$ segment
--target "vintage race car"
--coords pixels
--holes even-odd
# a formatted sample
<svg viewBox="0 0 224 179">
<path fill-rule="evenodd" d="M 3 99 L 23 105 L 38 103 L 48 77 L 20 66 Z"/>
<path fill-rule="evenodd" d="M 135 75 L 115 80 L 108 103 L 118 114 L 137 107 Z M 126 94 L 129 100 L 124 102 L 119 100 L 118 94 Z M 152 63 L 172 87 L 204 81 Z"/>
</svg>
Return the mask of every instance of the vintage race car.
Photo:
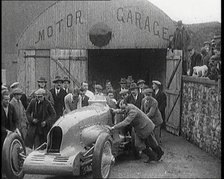
<svg viewBox="0 0 224 179">
<path fill-rule="evenodd" d="M 110 132 L 107 127 L 113 125 L 117 120 L 112 113 L 104 96 L 90 101 L 90 105 L 77 110 L 75 110 L 63 116 L 57 120 L 50 130 L 47 136 L 47 142 L 43 144 L 35 150 L 26 156 L 25 148 L 23 143 L 16 134 L 6 139 L 3 148 L 4 153 L 3 158 L 6 168 L 6 174 L 10 179 L 19 178 L 23 178 L 24 174 L 35 174 L 58 175 L 84 175 L 87 171 L 92 170 L 93 178 L 108 178 L 113 164 L 115 162 L 115 158 L 133 145 L 132 138 L 130 135 L 125 135 L 123 129 Z"/>
</svg>

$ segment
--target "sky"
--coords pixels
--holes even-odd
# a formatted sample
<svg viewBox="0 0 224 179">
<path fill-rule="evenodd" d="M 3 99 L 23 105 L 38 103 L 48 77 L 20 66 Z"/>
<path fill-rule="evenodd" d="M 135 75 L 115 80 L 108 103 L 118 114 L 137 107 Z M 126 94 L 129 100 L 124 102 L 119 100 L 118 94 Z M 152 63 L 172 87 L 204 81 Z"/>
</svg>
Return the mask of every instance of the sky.
<svg viewBox="0 0 224 179">
<path fill-rule="evenodd" d="M 215 21 L 217 21 L 221 23 L 221 0 L 147 0 L 149 1 L 158 7 L 166 13 L 171 19 L 176 21 L 181 20 L 184 24 L 201 23 Z"/>
</svg>

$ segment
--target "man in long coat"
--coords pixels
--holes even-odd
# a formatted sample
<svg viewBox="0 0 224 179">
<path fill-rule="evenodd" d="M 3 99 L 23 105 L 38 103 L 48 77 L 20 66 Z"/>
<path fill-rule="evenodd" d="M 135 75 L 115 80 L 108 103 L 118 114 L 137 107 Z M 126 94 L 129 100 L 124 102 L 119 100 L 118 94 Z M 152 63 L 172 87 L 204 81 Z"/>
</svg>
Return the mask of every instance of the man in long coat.
<svg viewBox="0 0 224 179">
<path fill-rule="evenodd" d="M 31 101 L 27 108 L 26 112 L 27 118 L 29 122 L 28 134 L 26 138 L 25 143 L 28 147 L 32 148 L 34 144 L 34 148 L 36 148 L 43 143 L 46 142 L 47 136 L 47 134 L 52 126 L 56 120 L 56 113 L 52 105 L 49 101 L 44 98 L 45 90 L 43 89 L 38 89 L 35 93 L 36 98 L 31 100 Z"/>
<path fill-rule="evenodd" d="M 26 112 L 24 107 L 20 99 L 23 93 L 22 89 L 18 88 L 15 88 L 12 92 L 13 97 L 10 102 L 14 107 L 15 108 L 18 119 L 18 121 L 16 125 L 16 128 L 18 128 L 20 132 L 23 139 L 24 141 L 27 133 L 28 121 L 26 116 Z"/>
<path fill-rule="evenodd" d="M 152 120 L 155 125 L 154 132 L 156 139 L 160 144 L 161 142 L 160 133 L 160 129 L 161 125 L 163 122 L 160 110 L 158 108 L 158 103 L 156 99 L 152 97 L 153 91 L 153 89 L 149 88 L 143 91 L 144 96 L 145 96 L 142 101 L 141 110 Z"/>
<path fill-rule="evenodd" d="M 56 112 L 56 119 L 59 119 L 63 114 L 64 108 L 65 110 L 64 98 L 66 95 L 66 91 L 62 88 L 63 80 L 60 76 L 56 76 L 54 80 L 53 79 L 54 87 L 55 88 L 50 89 L 50 91 L 52 94 L 54 101 L 54 108 Z"/>
<path fill-rule="evenodd" d="M 149 158 L 146 162 L 149 162 L 153 160 L 156 161 L 160 160 L 162 156 L 164 153 L 159 145 L 153 135 L 153 131 L 155 126 L 151 119 L 149 119 L 147 115 L 138 108 L 132 104 L 128 104 L 126 100 L 122 100 L 120 104 L 121 109 L 110 109 L 115 113 L 119 113 L 123 111 L 124 112 L 126 117 L 123 121 L 118 123 L 111 127 L 107 127 L 111 130 L 115 130 L 126 126 L 129 125 L 133 126 L 135 133 L 135 146 L 137 150 L 141 151 L 146 154 Z"/>
</svg>

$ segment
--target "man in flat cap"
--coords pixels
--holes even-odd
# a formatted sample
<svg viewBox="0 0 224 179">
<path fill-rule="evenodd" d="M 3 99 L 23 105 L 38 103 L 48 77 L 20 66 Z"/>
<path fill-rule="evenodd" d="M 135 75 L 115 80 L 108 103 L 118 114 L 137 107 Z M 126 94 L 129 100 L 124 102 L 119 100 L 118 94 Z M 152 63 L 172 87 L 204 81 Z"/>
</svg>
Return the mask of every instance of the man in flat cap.
<svg viewBox="0 0 224 179">
<path fill-rule="evenodd" d="M 16 89 L 13 89 L 12 93 L 13 97 L 10 102 L 10 104 L 14 106 L 18 119 L 16 124 L 16 128 L 18 128 L 20 132 L 21 136 L 23 139 L 24 141 L 27 134 L 28 122 L 26 115 L 26 112 L 24 107 L 20 99 L 23 93 L 22 89 L 18 88 L 14 88 Z"/>
<path fill-rule="evenodd" d="M 139 88 L 139 93 L 142 93 L 144 89 L 145 84 L 145 80 L 141 79 L 139 79 L 137 83 L 137 84 Z"/>
<path fill-rule="evenodd" d="M 24 94 L 26 93 L 23 93 L 20 99 L 25 109 L 27 108 L 28 104 L 28 100 L 26 95 Z M 11 92 L 10 96 L 10 100 L 11 100 L 13 96 L 12 93 L 13 89 L 18 88 L 16 87 L 20 87 L 20 83 L 18 82 L 14 82 L 14 83 L 10 85 L 10 92 Z"/>
<path fill-rule="evenodd" d="M 54 105 L 53 105 L 56 112 L 56 118 L 59 119 L 63 114 L 64 108 L 65 110 L 64 98 L 66 95 L 66 91 L 62 88 L 63 80 L 60 76 L 56 76 L 54 80 L 53 79 L 54 87 L 55 88 L 50 89 L 50 91 L 53 97 L 54 101 Z"/>
<path fill-rule="evenodd" d="M 129 125 L 133 126 L 135 133 L 134 131 L 135 139 L 135 146 L 138 151 L 142 151 L 144 153 L 148 156 L 148 160 L 145 162 L 149 163 L 151 161 L 159 161 L 164 153 L 156 140 L 153 135 L 153 131 L 155 126 L 151 119 L 143 112 L 138 108 L 132 104 L 128 104 L 126 100 L 122 100 L 120 104 L 121 109 L 112 109 L 110 110 L 114 113 L 124 113 L 125 115 L 125 119 L 111 127 L 107 127 L 111 130 L 115 130 Z"/>
<path fill-rule="evenodd" d="M 94 95 L 97 96 L 95 95 L 99 95 L 103 96 L 104 94 L 103 93 L 103 89 L 101 85 L 97 84 L 95 86 L 95 91 Z"/>
<path fill-rule="evenodd" d="M 195 51 L 194 47 L 190 46 L 188 49 L 189 54 L 190 58 L 190 67 L 189 71 L 190 69 L 189 75 L 192 76 L 193 74 L 193 68 L 196 66 L 202 66 L 203 64 L 202 59 L 202 55 L 196 51 Z"/>
<path fill-rule="evenodd" d="M 47 134 L 54 123 L 55 123 L 56 119 L 56 113 L 52 105 L 49 101 L 44 98 L 45 93 L 45 89 L 38 89 L 35 93 L 36 98 L 31 100 L 31 101 L 27 108 L 26 112 L 27 118 L 29 122 L 28 134 L 26 138 L 25 143 L 28 147 L 32 148 L 32 147 L 36 148 L 46 141 L 47 139 Z"/>
<path fill-rule="evenodd" d="M 166 129 L 165 113 L 166 103 L 167 105 L 167 99 L 166 95 L 163 91 L 161 82 L 157 80 L 153 80 L 152 83 L 152 89 L 154 90 L 153 97 L 157 100 L 158 104 L 158 107 L 160 111 L 162 116 L 163 122 L 161 127 L 164 129 Z"/>
<path fill-rule="evenodd" d="M 153 93 L 153 89 L 149 88 L 143 91 L 144 97 L 142 101 L 141 108 L 142 111 L 152 120 L 155 125 L 154 131 L 155 137 L 157 141 L 157 142 L 161 143 L 160 128 L 163 121 L 160 110 L 158 108 L 158 103 L 156 99 L 152 97 Z"/>
</svg>

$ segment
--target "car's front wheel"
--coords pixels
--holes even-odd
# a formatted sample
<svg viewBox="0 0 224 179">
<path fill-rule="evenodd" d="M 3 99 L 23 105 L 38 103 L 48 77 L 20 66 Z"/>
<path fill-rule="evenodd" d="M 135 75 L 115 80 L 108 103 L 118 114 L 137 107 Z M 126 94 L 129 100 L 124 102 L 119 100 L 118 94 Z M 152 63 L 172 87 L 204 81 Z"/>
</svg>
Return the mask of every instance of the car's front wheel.
<svg viewBox="0 0 224 179">
<path fill-rule="evenodd" d="M 24 160 L 24 156 L 26 155 L 26 151 L 24 143 L 20 136 L 17 133 L 13 132 L 11 133 L 9 133 L 5 139 L 2 150 L 2 163 L 3 171 L 6 175 L 8 179 L 20 179 L 24 177 L 24 174 L 22 169 Z"/>
<path fill-rule="evenodd" d="M 112 141 L 110 135 L 107 133 L 101 133 L 98 138 L 95 144 L 93 155 L 92 168 L 93 174 L 93 178 L 108 178 L 111 170 L 111 167 L 114 162 L 114 157 L 112 153 Z"/>
</svg>

